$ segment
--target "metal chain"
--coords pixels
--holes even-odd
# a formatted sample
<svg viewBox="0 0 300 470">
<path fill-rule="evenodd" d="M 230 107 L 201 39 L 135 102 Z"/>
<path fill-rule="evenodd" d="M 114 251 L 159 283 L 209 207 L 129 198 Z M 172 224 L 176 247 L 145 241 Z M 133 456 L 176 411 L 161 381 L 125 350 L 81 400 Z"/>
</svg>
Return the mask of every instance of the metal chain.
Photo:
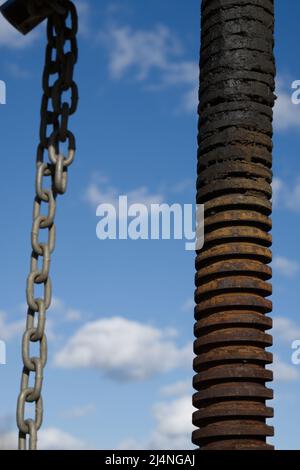
<svg viewBox="0 0 300 470">
<path fill-rule="evenodd" d="M 57 2 L 52 14 L 48 18 L 47 31 L 48 43 L 46 49 L 46 57 L 43 78 L 43 93 L 41 109 L 40 140 L 37 151 L 35 195 L 31 236 L 32 254 L 26 292 L 28 306 L 26 328 L 23 336 L 22 347 L 23 367 L 20 392 L 17 405 L 17 423 L 19 431 L 19 450 L 35 450 L 37 446 L 37 432 L 42 425 L 43 413 L 43 406 L 41 393 L 43 378 L 43 369 L 47 360 L 47 341 L 45 332 L 46 312 L 51 303 L 51 280 L 49 275 L 51 255 L 55 246 L 55 223 L 56 201 L 57 195 L 65 193 L 67 185 L 68 168 L 75 158 L 75 137 L 68 127 L 69 117 L 76 112 L 78 101 L 78 91 L 77 86 L 73 79 L 73 72 L 78 56 L 77 42 L 78 18 L 75 5 L 71 1 L 62 0 L 58 9 Z M 25 404 L 35 403 L 35 409 L 34 418 L 25 418 L 26 413 Z M 39 357 L 30 356 L 30 347 L 33 343 L 39 343 Z M 68 142 L 68 155 L 64 156 L 60 150 L 61 143 Z M 43 297 L 37 298 L 35 294 L 38 285 L 43 285 Z M 43 230 L 47 230 L 47 242 L 41 242 L 41 234 Z M 69 93 L 71 101 L 65 101 L 64 95 Z M 49 159 L 46 162 L 44 154 L 47 149 Z M 45 187 L 43 183 L 48 178 L 49 186 Z M 29 384 L 31 374 L 33 385 Z M 44 205 L 48 209 L 43 212 Z"/>
</svg>

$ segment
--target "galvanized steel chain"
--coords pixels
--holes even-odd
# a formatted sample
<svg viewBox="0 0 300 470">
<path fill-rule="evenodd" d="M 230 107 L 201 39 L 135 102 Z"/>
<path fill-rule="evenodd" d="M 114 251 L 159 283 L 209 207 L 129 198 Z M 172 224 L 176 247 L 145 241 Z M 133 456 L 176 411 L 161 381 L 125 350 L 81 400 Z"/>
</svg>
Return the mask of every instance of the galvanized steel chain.
<svg viewBox="0 0 300 470">
<path fill-rule="evenodd" d="M 28 275 L 26 294 L 28 307 L 26 327 L 23 337 L 22 346 L 23 368 L 20 392 L 17 405 L 17 423 L 19 430 L 19 449 L 24 450 L 28 449 L 33 450 L 37 448 L 37 432 L 41 427 L 43 416 L 43 406 L 41 393 L 43 378 L 43 370 L 47 360 L 47 341 L 45 332 L 46 312 L 51 303 L 50 259 L 55 246 L 55 216 L 57 195 L 65 193 L 67 185 L 68 168 L 74 160 L 75 152 L 75 137 L 69 129 L 69 117 L 76 112 L 78 101 L 78 89 L 73 77 L 74 68 L 78 57 L 77 40 L 78 20 L 76 8 L 72 1 L 65 0 L 53 2 L 54 7 L 51 14 L 48 18 L 47 31 L 48 43 L 46 49 L 46 58 L 43 76 L 43 93 L 41 109 L 40 142 L 37 149 L 35 194 L 31 240 L 32 250 L 29 277 Z M 26 404 L 35 404 L 34 418 L 26 418 Z M 30 347 L 34 343 L 39 343 L 39 354 L 36 358 L 30 355 Z M 34 293 L 38 285 L 43 285 L 43 296 L 38 299 Z M 63 155 L 60 148 L 64 142 L 68 143 L 68 156 Z M 47 231 L 47 241 L 41 241 L 41 235 L 42 231 Z M 70 95 L 70 101 L 64 99 L 65 93 Z M 49 181 L 48 187 L 44 186 L 45 179 Z M 29 384 L 31 374 L 33 385 Z M 44 157 L 48 152 L 48 160 Z"/>
</svg>

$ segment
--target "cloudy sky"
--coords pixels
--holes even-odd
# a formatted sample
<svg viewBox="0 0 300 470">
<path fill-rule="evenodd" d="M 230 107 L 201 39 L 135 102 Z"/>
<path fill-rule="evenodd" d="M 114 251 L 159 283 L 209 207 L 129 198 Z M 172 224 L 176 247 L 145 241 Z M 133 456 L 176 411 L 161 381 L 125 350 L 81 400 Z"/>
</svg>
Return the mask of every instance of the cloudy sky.
<svg viewBox="0 0 300 470">
<path fill-rule="evenodd" d="M 195 194 L 196 148 L 197 66 L 199 46 L 199 0 L 172 0 L 172 9 L 168 0 L 141 2 L 137 0 L 77 0 L 80 13 L 80 61 L 76 72 L 80 90 L 80 108 L 71 125 L 77 136 L 78 148 L 75 165 L 71 168 L 67 195 L 59 200 L 56 250 L 52 265 L 52 275 L 55 298 L 48 318 L 49 358 L 44 386 L 45 419 L 40 438 L 40 448 L 90 448 L 99 449 L 128 448 L 191 448 L 190 437 L 193 322 L 193 253 L 184 250 L 184 241 L 99 241 L 96 236 L 96 208 L 98 203 L 115 201 L 121 193 L 138 202 L 193 203 Z M 16 440 L 14 417 L 21 370 L 20 345 L 25 316 L 25 282 L 29 265 L 32 198 L 34 191 L 34 159 L 37 140 L 41 89 L 40 78 L 44 56 L 44 25 L 24 39 L 0 18 L 0 79 L 7 83 L 7 105 L 0 105 L 2 157 L 0 195 L 2 203 L 0 256 L 1 262 L 0 339 L 7 341 L 7 365 L 1 367 L 0 434 L 2 447 L 14 447 Z M 274 441 L 277 448 L 300 448 L 297 425 L 300 418 L 299 400 L 300 368 L 291 364 L 291 341 L 300 338 L 299 304 L 297 297 L 300 278 L 300 254 L 298 244 L 300 233 L 300 107 L 291 103 L 291 83 L 300 78 L 300 71 L 296 45 L 299 41 L 298 21 L 300 5 L 297 0 L 278 1 L 276 11 L 277 103 L 275 113 L 274 166 L 274 262 L 274 327 L 276 434 Z"/>
</svg>

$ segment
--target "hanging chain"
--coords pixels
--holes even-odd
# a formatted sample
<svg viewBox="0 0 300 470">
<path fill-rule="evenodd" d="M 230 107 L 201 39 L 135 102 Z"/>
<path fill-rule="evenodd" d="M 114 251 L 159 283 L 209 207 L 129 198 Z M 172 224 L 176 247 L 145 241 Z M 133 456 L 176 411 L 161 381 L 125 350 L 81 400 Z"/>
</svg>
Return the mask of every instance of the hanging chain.
<svg viewBox="0 0 300 470">
<path fill-rule="evenodd" d="M 78 101 L 78 91 L 77 86 L 73 79 L 73 72 L 78 56 L 77 42 L 78 18 L 75 5 L 71 1 L 63 0 L 52 9 L 53 13 L 48 17 L 47 32 L 48 42 L 46 50 L 46 61 L 43 76 L 43 95 L 41 109 L 40 140 L 37 151 L 35 195 L 31 238 L 32 250 L 30 272 L 27 281 L 26 297 L 28 306 L 26 328 L 23 336 L 22 347 L 23 367 L 20 392 L 17 405 L 17 423 L 19 430 L 19 449 L 24 451 L 28 448 L 34 451 L 37 447 L 37 432 L 41 427 L 43 416 L 43 407 L 41 391 L 43 379 L 43 369 L 47 360 L 47 341 L 45 332 L 46 312 L 51 303 L 50 258 L 55 246 L 55 223 L 56 201 L 57 195 L 65 193 L 67 186 L 67 180 L 68 168 L 75 158 L 75 137 L 68 127 L 69 117 L 76 112 Z M 26 412 L 25 407 L 27 403 L 35 404 L 35 418 L 25 418 Z M 31 357 L 30 352 L 31 343 L 39 343 L 39 357 Z M 60 144 L 68 141 L 68 155 L 64 156 L 60 151 Z M 34 292 L 38 285 L 43 285 L 43 297 L 37 299 Z M 40 239 L 43 229 L 47 232 L 47 241 L 43 243 Z M 65 101 L 63 94 L 70 94 L 70 102 Z M 43 186 L 44 181 L 48 178 L 49 184 L 47 188 Z M 45 161 L 45 150 L 48 154 L 48 161 Z M 30 385 L 30 374 L 34 383 Z M 43 213 L 43 205 L 48 209 Z"/>
</svg>

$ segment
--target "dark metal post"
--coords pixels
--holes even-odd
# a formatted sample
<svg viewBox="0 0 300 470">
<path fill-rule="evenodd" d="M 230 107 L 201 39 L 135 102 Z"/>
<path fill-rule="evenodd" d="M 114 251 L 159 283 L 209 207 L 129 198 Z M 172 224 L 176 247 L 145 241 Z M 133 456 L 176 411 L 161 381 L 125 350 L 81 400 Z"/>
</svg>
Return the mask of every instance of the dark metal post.
<svg viewBox="0 0 300 470">
<path fill-rule="evenodd" d="M 272 363 L 272 354 L 264 349 L 272 344 L 272 337 L 265 331 L 271 328 L 272 322 L 267 315 L 272 310 L 272 302 L 266 298 L 271 294 L 271 269 L 268 265 L 271 261 L 271 230 L 272 130 L 272 109 L 274 102 L 274 84 L 275 68 L 273 51 L 274 41 L 274 0 L 202 0 L 202 28 L 200 93 L 199 116 L 197 202 L 205 205 L 205 245 L 196 257 L 195 334 L 194 386 L 197 391 L 192 399 L 197 410 L 193 416 L 193 423 L 199 428 L 193 432 L 192 441 L 203 449 L 273 449 L 266 442 L 267 436 L 273 435 L 273 427 L 266 425 L 266 419 L 273 416 L 273 409 L 266 406 L 266 400 L 272 399 L 272 391 L 265 386 L 272 378 L 272 372 L 266 369 L 266 364 Z"/>
</svg>

